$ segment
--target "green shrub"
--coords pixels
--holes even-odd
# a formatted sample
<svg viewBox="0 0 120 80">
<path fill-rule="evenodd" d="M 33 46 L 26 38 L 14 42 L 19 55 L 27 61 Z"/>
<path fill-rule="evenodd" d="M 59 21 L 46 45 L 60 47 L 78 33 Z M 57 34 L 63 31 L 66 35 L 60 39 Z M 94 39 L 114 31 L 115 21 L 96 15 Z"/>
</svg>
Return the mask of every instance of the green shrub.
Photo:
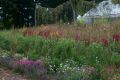
<svg viewBox="0 0 120 80">
<path fill-rule="evenodd" d="M 22 53 L 20 54 L 27 52 L 25 51 L 29 51 L 31 47 L 30 45 L 31 43 L 31 39 L 30 39 L 26 37 L 20 36 L 22 37 L 18 37 L 17 40 L 17 45 L 16 50 L 17 48 L 17 53 Z"/>
<path fill-rule="evenodd" d="M 87 47 L 86 52 L 84 56 L 86 61 L 85 61 L 87 65 L 96 66 L 94 67 L 98 66 L 97 67 L 102 65 L 103 66 L 105 65 L 103 64 L 108 64 L 109 56 L 110 55 L 109 52 L 103 45 L 94 43 L 92 44 L 91 45 Z"/>
<path fill-rule="evenodd" d="M 58 65 L 62 62 L 63 63 L 67 60 L 69 59 L 75 61 L 79 66 L 84 65 L 88 65 L 93 66 L 99 69 L 106 65 L 117 65 L 118 67 L 120 59 L 118 54 L 114 54 L 116 53 L 119 53 L 120 47 L 119 48 L 119 43 L 110 43 L 110 47 L 105 48 L 102 44 L 96 43 L 92 43 L 88 46 L 85 46 L 85 44 L 79 41 L 77 42 L 73 40 L 69 39 L 46 39 L 41 37 L 35 36 L 34 37 L 30 36 L 29 37 L 21 35 L 22 34 L 15 34 L 9 31 L 5 31 L 0 33 L 0 48 L 4 50 L 12 51 L 14 53 L 18 52 L 16 53 L 22 54 L 30 59 L 35 60 L 42 58 L 40 57 L 44 57 L 48 56 L 52 58 L 51 60 L 51 64 L 56 66 L 59 67 Z"/>
<path fill-rule="evenodd" d="M 86 58 L 84 56 L 86 52 L 86 47 L 84 43 L 80 42 L 79 41 L 76 45 L 75 43 L 75 46 L 73 50 L 75 51 L 73 51 L 74 55 L 74 59 L 76 62 L 77 60 L 79 64 L 84 64 L 86 62 L 82 61 Z"/>
<path fill-rule="evenodd" d="M 56 45 L 55 47 L 53 56 L 54 56 L 60 59 L 61 60 L 70 59 L 71 58 L 72 59 L 74 52 L 73 53 L 74 49 L 74 46 L 75 42 L 71 40 L 63 39 L 64 40 L 59 40 Z"/>
<path fill-rule="evenodd" d="M 0 37 L 0 48 L 2 48 L 4 50 L 10 50 L 10 41 L 1 36 Z"/>
<path fill-rule="evenodd" d="M 120 42 L 112 42 L 110 45 L 111 50 L 115 52 L 116 53 L 120 54 Z"/>
<path fill-rule="evenodd" d="M 32 50 L 36 52 L 34 53 L 38 53 L 39 54 L 41 52 L 44 40 L 40 37 L 35 37 L 33 38 L 34 40 L 32 47 Z"/>
<path fill-rule="evenodd" d="M 112 2 L 116 4 L 120 4 L 120 0 L 112 0 Z"/>
<path fill-rule="evenodd" d="M 28 55 L 27 55 L 30 60 L 36 60 L 40 58 L 40 56 L 37 52 L 36 54 L 35 51 L 31 51 L 33 52 L 29 52 Z"/>
<path fill-rule="evenodd" d="M 85 20 L 82 18 L 77 21 L 78 26 L 83 25 L 85 24 Z"/>
<path fill-rule="evenodd" d="M 52 54 L 54 50 L 53 46 L 54 48 L 54 43 L 50 40 L 47 39 L 46 41 L 45 39 L 42 47 L 41 54 L 43 56 L 48 56 Z M 52 50 L 53 50 L 53 51 L 52 52 Z"/>
<path fill-rule="evenodd" d="M 110 59 L 111 65 L 113 65 L 119 67 L 120 65 L 120 55 L 113 54 L 111 57 L 111 61 Z"/>
</svg>

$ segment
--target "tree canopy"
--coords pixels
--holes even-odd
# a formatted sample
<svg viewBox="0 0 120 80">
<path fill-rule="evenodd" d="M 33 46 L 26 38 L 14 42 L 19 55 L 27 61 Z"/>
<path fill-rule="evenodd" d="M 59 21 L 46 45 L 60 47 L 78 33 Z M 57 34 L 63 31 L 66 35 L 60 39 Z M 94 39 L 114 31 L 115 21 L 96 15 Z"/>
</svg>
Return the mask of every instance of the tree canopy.
<svg viewBox="0 0 120 80">
<path fill-rule="evenodd" d="M 45 7 L 49 7 L 54 8 L 63 3 L 69 0 L 39 0 L 35 2 L 41 3 L 41 6 Z"/>
<path fill-rule="evenodd" d="M 75 4 L 78 4 L 79 5 L 77 1 L 81 2 L 84 1 L 89 1 L 87 2 L 92 1 L 99 1 L 97 0 L 0 0 L 0 18 L 2 18 L 2 21 L 4 25 L 6 28 L 11 28 L 8 26 L 11 26 L 20 27 L 25 25 L 28 26 L 32 25 L 30 26 L 34 25 L 35 21 L 34 23 L 35 8 L 35 4 L 38 3 L 41 5 L 39 6 L 50 8 L 54 8 L 61 4 L 66 2 L 66 1 L 70 2 L 68 1 L 72 1 L 72 5 L 73 4 L 78 7 L 80 7 Z M 101 1 L 103 0 L 98 0 Z M 87 5 L 86 2 L 85 4 Z M 74 9 L 76 9 L 75 7 Z M 82 9 L 81 7 L 80 9 Z M 78 8 L 77 10 L 79 10 Z"/>
<path fill-rule="evenodd" d="M 70 0 L 36 0 L 37 3 L 41 3 L 41 6 L 45 7 L 49 7 L 54 8 L 63 3 L 67 1 L 71 1 Z M 100 2 L 104 0 L 77 0 L 78 1 L 91 1 Z M 76 0 L 72 0 L 72 1 L 76 1 Z"/>
</svg>

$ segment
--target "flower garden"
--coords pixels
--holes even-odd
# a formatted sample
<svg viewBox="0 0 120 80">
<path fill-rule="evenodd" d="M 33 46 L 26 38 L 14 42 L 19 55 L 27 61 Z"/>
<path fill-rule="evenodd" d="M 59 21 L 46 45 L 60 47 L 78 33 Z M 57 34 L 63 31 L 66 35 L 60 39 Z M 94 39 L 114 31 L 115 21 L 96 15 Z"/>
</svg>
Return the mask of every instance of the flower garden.
<svg viewBox="0 0 120 80">
<path fill-rule="evenodd" d="M 102 24 L 84 25 L 80 27 L 72 27 L 72 25 L 64 25 L 60 26 L 56 25 L 50 25 L 46 26 L 42 25 L 41 27 L 16 29 L 0 31 L 0 65 L 4 66 L 10 69 L 14 72 L 29 76 L 31 79 L 36 80 L 120 80 L 120 27 L 120 23 L 118 22 L 111 22 L 113 23 Z"/>
</svg>

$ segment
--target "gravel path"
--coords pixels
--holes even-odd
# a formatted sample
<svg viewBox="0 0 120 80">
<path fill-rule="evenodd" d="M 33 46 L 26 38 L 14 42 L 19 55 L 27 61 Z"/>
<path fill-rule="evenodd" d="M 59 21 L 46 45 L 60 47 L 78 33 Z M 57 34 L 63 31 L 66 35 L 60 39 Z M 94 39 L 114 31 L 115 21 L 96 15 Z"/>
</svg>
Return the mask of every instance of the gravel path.
<svg viewBox="0 0 120 80">
<path fill-rule="evenodd" d="M 18 74 L 14 74 L 9 70 L 3 67 L 2 68 L 0 64 L 0 80 L 30 80 L 28 79 L 27 78 L 22 76 Z"/>
</svg>

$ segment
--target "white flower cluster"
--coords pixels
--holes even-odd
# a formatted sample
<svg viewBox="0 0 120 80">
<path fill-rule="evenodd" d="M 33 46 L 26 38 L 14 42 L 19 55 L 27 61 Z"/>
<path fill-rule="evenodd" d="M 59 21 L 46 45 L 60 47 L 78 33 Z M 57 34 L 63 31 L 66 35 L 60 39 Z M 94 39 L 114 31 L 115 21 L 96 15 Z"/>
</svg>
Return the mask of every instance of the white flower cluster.
<svg viewBox="0 0 120 80">
<path fill-rule="evenodd" d="M 8 54 L 10 53 L 5 50 L 0 50 L 0 56 L 3 57 L 8 57 L 9 55 Z"/>
<path fill-rule="evenodd" d="M 81 68 L 73 65 L 73 64 L 77 64 L 73 62 L 75 61 L 66 61 L 65 63 L 61 63 L 58 65 L 49 65 L 49 67 L 50 71 L 55 72 L 56 71 L 58 73 L 73 72 L 78 72 L 82 69 Z M 72 62 L 72 65 L 69 65 L 71 64 Z"/>
</svg>

